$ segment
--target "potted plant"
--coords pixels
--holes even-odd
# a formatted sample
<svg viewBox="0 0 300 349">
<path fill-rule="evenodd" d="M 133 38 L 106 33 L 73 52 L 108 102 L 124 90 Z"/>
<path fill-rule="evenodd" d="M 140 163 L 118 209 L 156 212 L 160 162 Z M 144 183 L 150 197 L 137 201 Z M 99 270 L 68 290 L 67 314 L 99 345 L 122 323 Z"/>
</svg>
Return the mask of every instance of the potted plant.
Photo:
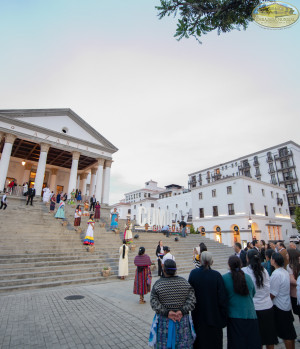
<svg viewBox="0 0 300 349">
<path fill-rule="evenodd" d="M 111 272 L 111 268 L 106 266 L 107 267 L 103 267 L 102 271 L 102 275 L 103 277 L 107 277 L 110 276 Z"/>
<path fill-rule="evenodd" d="M 154 271 L 156 268 L 156 266 L 154 262 L 152 262 L 150 267 L 151 271 Z"/>
</svg>

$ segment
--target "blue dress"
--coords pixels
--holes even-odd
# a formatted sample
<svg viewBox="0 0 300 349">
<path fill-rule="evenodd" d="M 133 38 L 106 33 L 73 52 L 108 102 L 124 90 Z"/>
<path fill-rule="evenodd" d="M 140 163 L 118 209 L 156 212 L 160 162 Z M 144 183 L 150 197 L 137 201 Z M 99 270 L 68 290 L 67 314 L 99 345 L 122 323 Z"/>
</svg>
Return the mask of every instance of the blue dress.
<svg viewBox="0 0 300 349">
<path fill-rule="evenodd" d="M 82 199 L 81 192 L 78 192 L 77 199 L 77 201 L 82 201 Z"/>
<path fill-rule="evenodd" d="M 64 206 L 65 206 L 64 202 L 61 201 L 58 209 L 55 215 L 55 218 L 58 218 L 65 219 L 65 213 Z"/>
<path fill-rule="evenodd" d="M 118 213 L 112 213 L 111 221 L 111 225 L 110 229 L 112 230 L 118 228 Z"/>
</svg>

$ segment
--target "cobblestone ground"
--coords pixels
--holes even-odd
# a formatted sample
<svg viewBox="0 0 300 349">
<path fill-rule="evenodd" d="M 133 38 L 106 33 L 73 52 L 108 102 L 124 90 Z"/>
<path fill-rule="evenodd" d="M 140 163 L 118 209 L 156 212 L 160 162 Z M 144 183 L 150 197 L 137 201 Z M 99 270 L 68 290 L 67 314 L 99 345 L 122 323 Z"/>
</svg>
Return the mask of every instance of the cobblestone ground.
<svg viewBox="0 0 300 349">
<path fill-rule="evenodd" d="M 147 343 L 150 326 L 154 314 L 149 305 L 149 294 L 145 298 L 148 302 L 144 305 L 138 305 L 138 296 L 132 294 L 133 280 L 94 285 L 40 290 L 0 296 L 0 349 L 13 348 L 17 349 L 38 348 L 87 348 L 148 348 Z M 85 298 L 78 300 L 64 300 L 69 295 L 81 295 Z M 300 334 L 299 321 L 295 321 L 297 333 Z M 279 344 L 275 349 L 284 348 L 283 344 Z M 223 347 L 226 348 L 226 334 Z M 300 344 L 298 342 L 295 347 L 300 348 Z"/>
</svg>

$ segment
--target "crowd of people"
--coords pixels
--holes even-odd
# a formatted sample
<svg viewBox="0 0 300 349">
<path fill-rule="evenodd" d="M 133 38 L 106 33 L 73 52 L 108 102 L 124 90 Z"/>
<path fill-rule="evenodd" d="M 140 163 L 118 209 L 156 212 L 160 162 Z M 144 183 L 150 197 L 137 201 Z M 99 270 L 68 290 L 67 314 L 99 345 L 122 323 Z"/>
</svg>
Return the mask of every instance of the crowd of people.
<svg viewBox="0 0 300 349">
<path fill-rule="evenodd" d="M 278 342 L 278 338 L 282 339 L 287 349 L 295 348 L 296 332 L 294 326 L 294 315 L 300 318 L 300 257 L 300 253 L 293 242 L 287 250 L 283 242 L 267 244 L 263 241 L 255 240 L 244 249 L 237 241 L 234 246 L 234 254 L 228 258 L 228 272 L 222 275 L 217 271 L 212 269 L 213 261 L 213 255 L 207 249 L 206 245 L 202 243 L 193 250 L 193 259 L 194 267 L 189 276 L 188 280 L 176 275 L 177 267 L 175 258 L 171 253 L 170 248 L 159 241 L 156 251 L 159 278 L 152 287 L 151 260 L 147 254 L 144 247 L 140 247 L 134 262 L 136 269 L 133 293 L 140 296 L 139 304 L 145 304 L 144 296 L 151 291 L 150 304 L 155 313 L 149 337 L 149 345 L 158 348 L 188 348 L 219 349 L 223 348 L 223 329 L 227 326 L 227 341 L 229 349 L 258 349 L 264 346 L 268 349 L 272 349 Z M 125 239 L 120 249 L 120 268 L 122 262 L 127 265 L 126 271 L 128 276 L 128 247 Z"/>
</svg>

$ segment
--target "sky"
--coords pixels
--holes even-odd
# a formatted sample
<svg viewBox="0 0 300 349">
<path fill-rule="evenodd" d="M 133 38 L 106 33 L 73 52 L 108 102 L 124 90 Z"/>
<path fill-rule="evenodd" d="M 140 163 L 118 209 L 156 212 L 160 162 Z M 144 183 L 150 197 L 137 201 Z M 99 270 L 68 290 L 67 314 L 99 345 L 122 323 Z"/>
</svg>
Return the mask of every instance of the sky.
<svg viewBox="0 0 300 349">
<path fill-rule="evenodd" d="M 248 29 L 219 35 L 214 32 L 202 37 L 202 45 L 192 38 L 178 41 L 173 37 L 176 29 L 176 20 L 172 16 L 158 20 L 156 7 L 160 1 L 142 0 L 116 0 L 112 1 L 94 0 L 0 0 L 0 109 L 35 108 L 71 108 L 120 150 L 113 157 L 110 202 L 114 203 L 122 199 L 124 193 L 143 187 L 145 182 L 151 179 L 157 181 L 160 187 L 173 183 L 187 186 L 188 174 L 289 140 L 300 143 L 299 88 L 300 68 L 300 21 L 290 28 L 279 30 L 264 29 L 252 22 Z M 295 0 L 289 0 L 290 4 L 297 5 Z"/>
</svg>

